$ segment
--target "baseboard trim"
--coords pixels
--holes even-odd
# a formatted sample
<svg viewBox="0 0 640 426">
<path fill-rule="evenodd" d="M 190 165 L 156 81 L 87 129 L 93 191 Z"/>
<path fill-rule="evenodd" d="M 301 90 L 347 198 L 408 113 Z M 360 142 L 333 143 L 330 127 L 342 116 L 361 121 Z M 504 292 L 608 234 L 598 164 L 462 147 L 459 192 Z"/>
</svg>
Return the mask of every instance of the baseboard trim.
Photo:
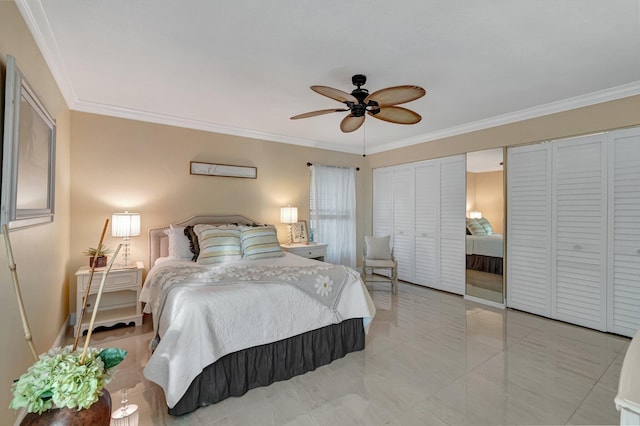
<svg viewBox="0 0 640 426">
<path fill-rule="evenodd" d="M 52 345 L 52 348 L 58 347 L 62 347 L 64 344 L 64 340 L 65 342 L 67 328 L 69 327 L 70 321 L 70 317 L 68 316 L 64 322 L 57 336 Z"/>
</svg>

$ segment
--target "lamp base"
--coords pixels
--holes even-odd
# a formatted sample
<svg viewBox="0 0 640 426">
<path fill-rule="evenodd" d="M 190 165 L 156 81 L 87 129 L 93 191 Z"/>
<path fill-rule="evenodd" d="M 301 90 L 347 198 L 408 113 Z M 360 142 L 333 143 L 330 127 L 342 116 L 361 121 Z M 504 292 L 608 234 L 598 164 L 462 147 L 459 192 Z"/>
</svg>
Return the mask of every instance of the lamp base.
<svg viewBox="0 0 640 426">
<path fill-rule="evenodd" d="M 293 243 L 293 237 L 292 226 L 291 224 L 287 224 L 288 238 L 287 244 L 289 244 L 289 245 Z"/>
</svg>

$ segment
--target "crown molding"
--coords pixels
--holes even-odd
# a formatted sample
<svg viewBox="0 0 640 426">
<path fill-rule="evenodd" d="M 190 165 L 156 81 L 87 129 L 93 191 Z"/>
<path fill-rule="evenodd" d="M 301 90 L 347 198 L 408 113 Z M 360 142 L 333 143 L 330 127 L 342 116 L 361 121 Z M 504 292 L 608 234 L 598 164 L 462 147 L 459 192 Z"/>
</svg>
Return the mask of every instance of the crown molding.
<svg viewBox="0 0 640 426">
<path fill-rule="evenodd" d="M 172 126 L 217 133 L 283 143 L 333 150 L 340 150 L 338 146 L 322 144 L 317 141 L 307 139 L 297 138 L 249 129 L 235 127 L 212 122 L 184 117 L 176 115 L 156 113 L 142 110 L 80 100 L 73 103 L 70 108 L 75 111 L 91 113 L 95 114 Z"/>
<path fill-rule="evenodd" d="M 369 154 L 374 154 L 418 144 L 499 126 L 561 112 L 633 96 L 640 94 L 640 80 L 610 88 L 525 109 L 484 119 L 413 137 L 380 145 L 370 150 Z"/>
<path fill-rule="evenodd" d="M 40 1 L 15 0 L 16 4 L 49 68 L 68 106 L 72 105 L 76 101 L 77 97 L 69 76 L 69 73 L 63 61 L 57 41 L 54 36 L 47 16 Z"/>
<path fill-rule="evenodd" d="M 578 96 L 481 120 L 380 145 L 367 150 L 367 154 L 374 154 L 472 132 L 557 113 L 640 94 L 640 80 L 631 83 Z M 359 147 L 322 143 L 318 141 L 229 126 L 202 120 L 197 120 L 179 116 L 151 112 L 85 101 L 77 101 L 70 104 L 73 110 L 169 125 L 237 136 L 310 147 L 360 155 Z"/>
</svg>

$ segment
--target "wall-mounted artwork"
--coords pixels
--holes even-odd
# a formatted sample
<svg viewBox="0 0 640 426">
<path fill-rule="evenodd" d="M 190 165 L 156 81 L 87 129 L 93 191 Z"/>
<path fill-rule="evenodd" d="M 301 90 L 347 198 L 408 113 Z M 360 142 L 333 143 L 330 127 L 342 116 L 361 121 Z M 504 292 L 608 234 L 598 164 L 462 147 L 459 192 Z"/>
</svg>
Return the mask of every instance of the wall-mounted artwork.
<svg viewBox="0 0 640 426">
<path fill-rule="evenodd" d="M 234 177 L 256 179 L 257 177 L 257 168 L 255 167 L 238 166 L 191 161 L 190 166 L 190 173 L 193 175 L 220 176 L 227 177 Z"/>
<path fill-rule="evenodd" d="M 7 224 L 10 229 L 35 225 L 54 221 L 55 137 L 55 122 L 17 67 L 14 58 L 8 54 L 5 85 L 4 126 L 2 156 L 2 184 L 0 221 L 2 225 Z"/>
</svg>

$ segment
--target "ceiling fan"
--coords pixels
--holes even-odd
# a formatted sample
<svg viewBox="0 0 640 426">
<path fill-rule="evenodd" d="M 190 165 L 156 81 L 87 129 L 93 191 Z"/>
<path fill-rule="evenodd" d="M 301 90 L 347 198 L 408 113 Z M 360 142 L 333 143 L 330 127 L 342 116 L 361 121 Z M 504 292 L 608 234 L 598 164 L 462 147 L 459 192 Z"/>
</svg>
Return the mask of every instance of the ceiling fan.
<svg viewBox="0 0 640 426">
<path fill-rule="evenodd" d="M 357 74 L 352 77 L 352 83 L 358 87 L 349 94 L 341 90 L 325 86 L 315 85 L 309 87 L 315 92 L 345 104 L 347 108 L 331 109 L 325 109 L 301 114 L 291 117 L 292 120 L 312 117 L 335 112 L 350 112 L 340 123 L 340 129 L 344 132 L 352 132 L 358 129 L 364 122 L 366 113 L 384 121 L 400 124 L 416 124 L 421 120 L 421 116 L 413 111 L 396 105 L 406 103 L 421 98 L 426 92 L 422 87 L 411 85 L 394 86 L 379 90 L 369 94 L 368 90 L 361 87 L 366 83 L 366 75 Z"/>
</svg>

